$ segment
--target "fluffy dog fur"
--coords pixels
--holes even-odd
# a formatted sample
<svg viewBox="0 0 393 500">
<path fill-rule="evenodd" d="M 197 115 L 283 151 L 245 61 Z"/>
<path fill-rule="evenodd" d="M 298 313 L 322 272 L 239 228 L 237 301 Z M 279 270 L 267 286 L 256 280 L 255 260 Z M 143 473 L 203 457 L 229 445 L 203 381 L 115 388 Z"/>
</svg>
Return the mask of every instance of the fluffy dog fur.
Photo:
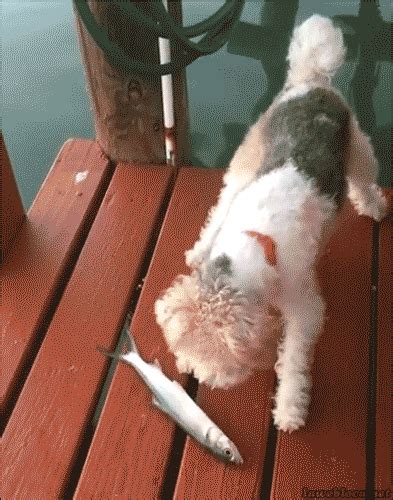
<svg viewBox="0 0 393 500">
<path fill-rule="evenodd" d="M 190 275 L 180 275 L 155 303 L 156 316 L 171 351 L 175 354 L 179 371 L 194 374 L 200 381 L 215 387 L 227 387 L 245 380 L 253 371 L 275 366 L 278 382 L 273 413 L 276 427 L 288 432 L 305 425 L 311 389 L 310 369 L 314 347 L 323 324 L 325 304 L 320 294 L 315 272 L 317 259 L 328 237 L 338 210 L 346 193 L 358 213 L 380 220 L 386 212 L 386 202 L 376 184 L 377 164 L 369 139 L 360 129 L 343 98 L 330 85 L 331 77 L 344 61 L 345 53 L 342 34 L 329 19 L 314 15 L 294 30 L 288 54 L 289 67 L 286 85 L 270 107 L 251 128 L 236 152 L 224 177 L 224 185 L 195 246 L 186 253 L 186 261 L 191 270 Z M 271 237 L 276 244 L 277 264 L 273 265 L 267 261 L 260 245 L 246 231 L 255 231 Z"/>
</svg>

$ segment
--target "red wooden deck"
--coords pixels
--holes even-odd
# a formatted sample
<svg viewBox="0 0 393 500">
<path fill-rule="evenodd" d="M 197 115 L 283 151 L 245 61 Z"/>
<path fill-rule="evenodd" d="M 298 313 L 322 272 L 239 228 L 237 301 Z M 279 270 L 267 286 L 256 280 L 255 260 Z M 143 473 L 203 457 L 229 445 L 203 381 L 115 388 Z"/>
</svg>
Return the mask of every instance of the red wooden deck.
<svg viewBox="0 0 393 500">
<path fill-rule="evenodd" d="M 152 406 L 150 395 L 131 368 L 117 365 L 97 424 L 97 404 L 110 371 L 109 362 L 96 351 L 97 344 L 113 350 L 128 310 L 132 313 L 131 330 L 145 360 L 159 359 L 165 373 L 186 386 L 189 380 L 178 374 L 153 315 L 154 300 L 179 272 L 187 272 L 182 253 L 193 244 L 210 206 L 215 202 L 221 184 L 222 170 L 214 169 L 111 165 L 93 141 L 71 140 L 64 145 L 24 221 L 10 172 L 7 192 L 3 190 L 3 222 L 13 221 L 2 243 L 7 255 L 1 272 L 3 285 L 0 317 L 3 357 L 1 383 L 3 421 L 1 498 L 75 498 L 278 499 L 300 499 L 309 490 L 362 490 L 385 489 L 393 487 L 389 464 L 391 436 L 391 360 L 392 220 L 387 218 L 379 225 L 345 207 L 335 233 L 320 264 L 320 279 L 328 307 L 326 326 L 316 352 L 313 397 L 307 428 L 289 435 L 274 431 L 271 421 L 271 402 L 275 381 L 273 372 L 260 373 L 244 384 L 228 391 L 197 388 L 196 400 L 237 445 L 246 463 L 239 467 L 222 464 L 176 428 L 168 418 Z M 3 154 L 2 169 L 8 170 Z"/>
</svg>

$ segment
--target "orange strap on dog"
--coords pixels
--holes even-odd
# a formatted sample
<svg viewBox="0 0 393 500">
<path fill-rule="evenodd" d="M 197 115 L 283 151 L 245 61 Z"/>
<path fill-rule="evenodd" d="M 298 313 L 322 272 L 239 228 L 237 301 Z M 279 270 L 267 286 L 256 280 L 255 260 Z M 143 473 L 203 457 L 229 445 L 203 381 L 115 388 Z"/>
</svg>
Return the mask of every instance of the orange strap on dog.
<svg viewBox="0 0 393 500">
<path fill-rule="evenodd" d="M 270 236 L 254 231 L 244 231 L 248 236 L 255 237 L 263 249 L 265 256 L 266 260 L 270 265 L 274 266 L 277 264 L 276 251 L 276 245 L 274 241 Z"/>
</svg>

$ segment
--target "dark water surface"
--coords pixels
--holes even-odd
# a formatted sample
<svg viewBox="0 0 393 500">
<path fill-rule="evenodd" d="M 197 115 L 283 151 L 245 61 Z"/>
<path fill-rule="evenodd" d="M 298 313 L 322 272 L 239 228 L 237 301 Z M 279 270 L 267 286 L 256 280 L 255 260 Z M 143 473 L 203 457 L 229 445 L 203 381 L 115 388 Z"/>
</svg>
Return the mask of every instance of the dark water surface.
<svg viewBox="0 0 393 500">
<path fill-rule="evenodd" d="M 191 127 L 192 161 L 197 166 L 222 166 L 226 165 L 248 127 L 269 104 L 282 84 L 285 73 L 285 60 L 288 38 L 293 26 L 315 13 L 335 17 L 343 24 L 348 48 L 348 59 L 335 78 L 335 82 L 356 111 L 361 125 L 371 136 L 381 164 L 380 182 L 386 186 L 392 184 L 391 149 L 393 79 L 391 53 L 391 27 L 392 9 L 390 1 L 375 2 L 296 0 L 262 2 L 248 0 L 241 18 L 228 45 L 215 54 L 195 61 L 187 70 Z M 2 73 L 3 89 L 2 128 L 25 207 L 29 207 L 62 144 L 70 137 L 94 137 L 94 131 L 74 25 L 71 1 L 15 1 L 1 2 Z M 215 11 L 223 3 L 214 1 L 187 1 L 183 1 L 185 24 L 199 21 Z"/>
</svg>

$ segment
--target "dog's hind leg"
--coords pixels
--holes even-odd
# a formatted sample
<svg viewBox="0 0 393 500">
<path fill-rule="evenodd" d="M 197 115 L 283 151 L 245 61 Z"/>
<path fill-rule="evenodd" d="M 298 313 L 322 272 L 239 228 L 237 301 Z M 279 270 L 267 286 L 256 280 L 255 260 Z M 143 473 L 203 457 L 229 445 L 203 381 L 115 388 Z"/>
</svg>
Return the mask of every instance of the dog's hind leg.
<svg viewBox="0 0 393 500">
<path fill-rule="evenodd" d="M 275 366 L 278 380 L 278 386 L 275 398 L 275 407 L 273 411 L 274 422 L 278 429 L 290 432 L 304 426 L 307 417 L 312 383 L 310 371 L 313 358 L 314 349 L 323 324 L 325 307 L 324 302 L 319 293 L 317 285 L 306 288 L 289 291 L 285 294 L 282 310 L 284 322 L 284 337 L 278 351 L 278 359 Z"/>
<path fill-rule="evenodd" d="M 350 137 L 348 149 L 347 164 L 347 173 L 348 197 L 358 214 L 368 216 L 379 222 L 386 215 L 387 207 L 387 201 L 383 195 L 381 189 L 377 184 L 378 164 L 373 148 L 368 137 L 360 129 L 358 124 L 353 117 L 350 124 Z"/>
</svg>

